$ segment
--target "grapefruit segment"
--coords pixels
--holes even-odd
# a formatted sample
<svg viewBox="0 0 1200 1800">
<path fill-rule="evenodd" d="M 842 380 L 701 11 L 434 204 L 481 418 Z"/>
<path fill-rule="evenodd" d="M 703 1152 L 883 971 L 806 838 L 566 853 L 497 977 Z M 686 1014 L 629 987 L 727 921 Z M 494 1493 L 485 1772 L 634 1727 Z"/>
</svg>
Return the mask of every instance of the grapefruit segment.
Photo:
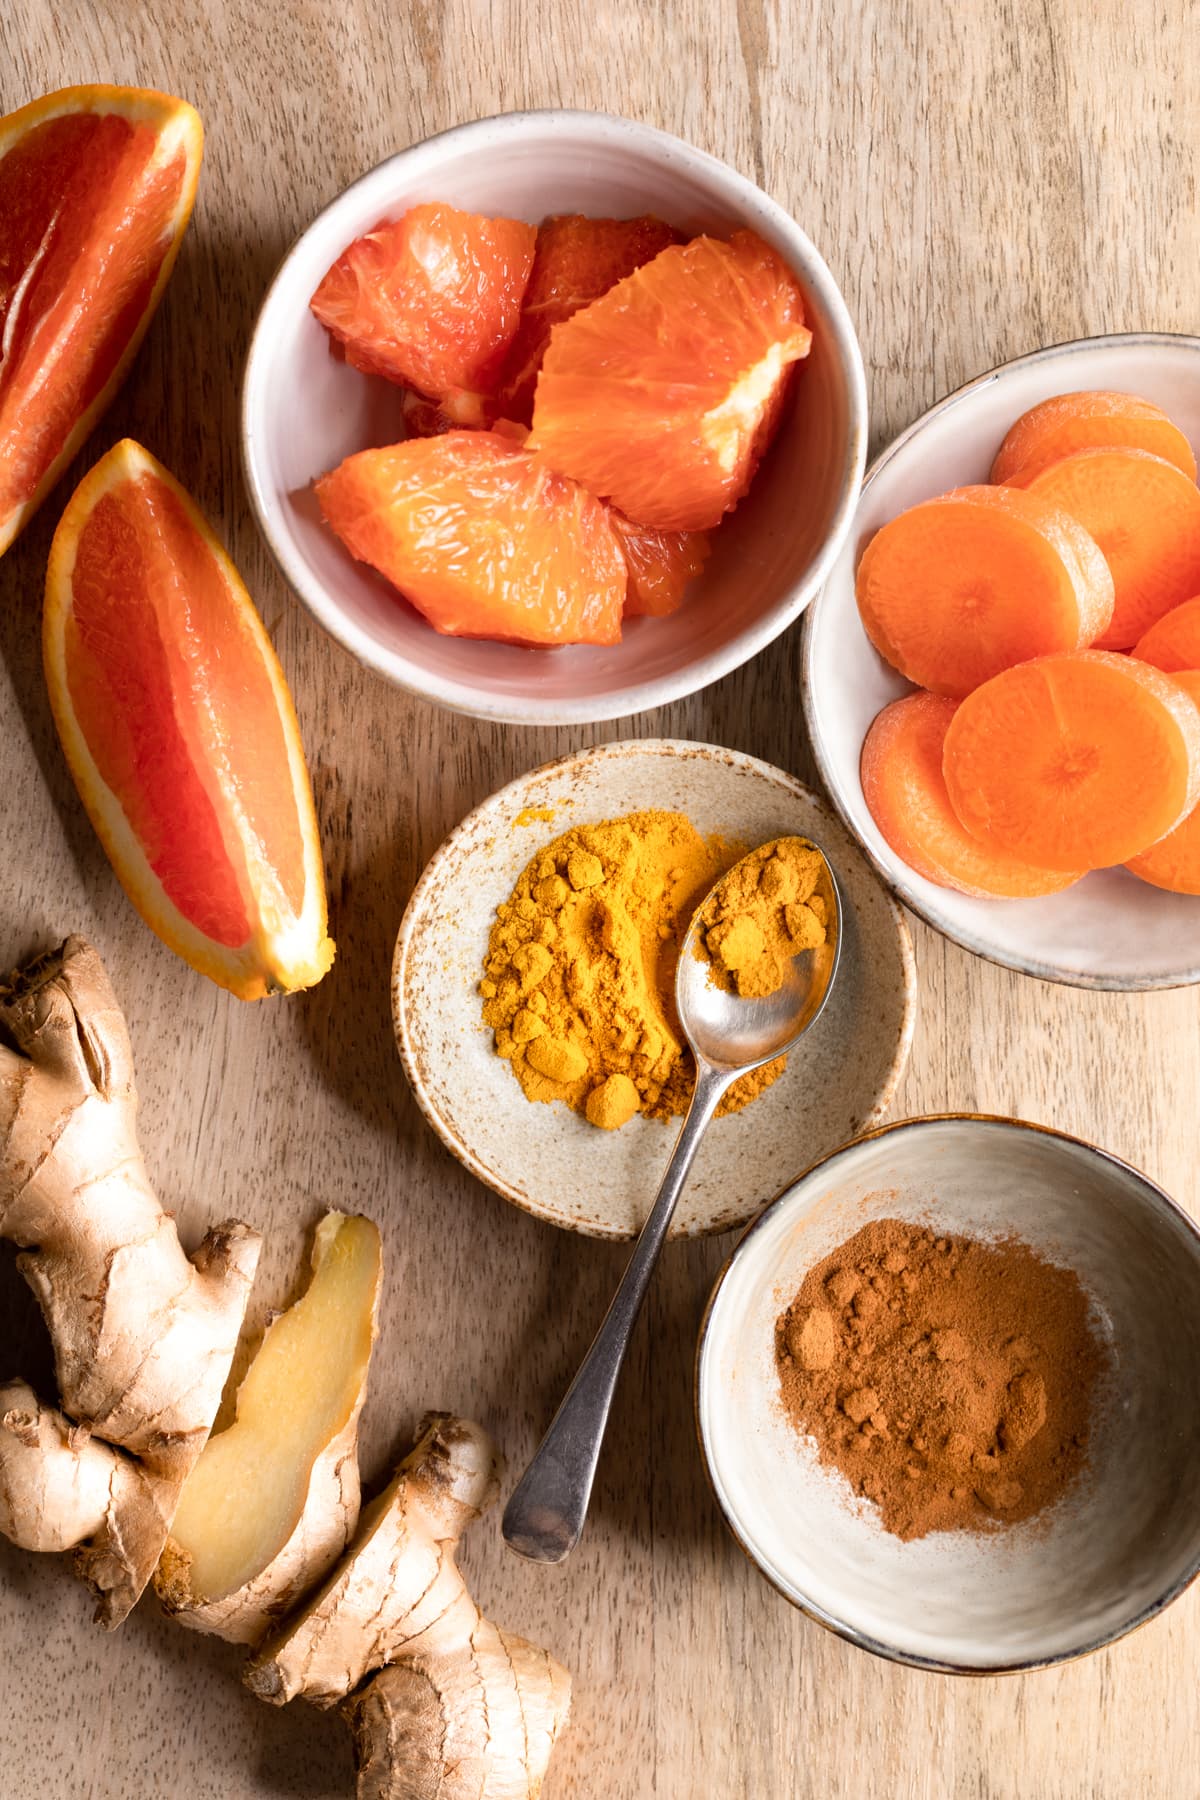
<svg viewBox="0 0 1200 1800">
<path fill-rule="evenodd" d="M 514 438 L 501 431 L 454 432 L 354 454 L 315 483 L 323 516 L 354 556 L 382 572 L 440 633 L 539 645 L 619 642 L 627 576 L 625 563 L 606 508 L 576 483 L 544 467 Z"/>
<path fill-rule="evenodd" d="M 861 759 L 861 781 L 866 804 L 883 838 L 911 869 L 929 881 L 976 898 L 1043 897 L 1061 891 L 1079 879 L 1079 873 L 1044 869 L 982 844 L 964 829 L 951 804 L 943 772 L 943 752 L 947 732 L 957 709 L 957 701 L 920 692 L 891 703 L 877 715 L 864 742 Z"/>
<path fill-rule="evenodd" d="M 793 365 L 807 355 L 811 342 L 798 283 L 774 251 L 753 232 L 740 231 L 727 243 L 704 236 L 670 247 L 554 328 L 538 377 L 530 445 L 547 463 L 611 502 L 636 523 L 667 531 L 710 530 L 745 495 L 780 409 L 780 397 Z"/>
<path fill-rule="evenodd" d="M 680 232 L 650 214 L 628 219 L 591 218 L 575 214 L 551 216 L 538 229 L 533 264 L 522 305 L 519 325 L 501 377 L 500 396 L 507 416 L 527 424 L 531 422 L 536 381 L 553 328 L 607 291 L 672 244 L 682 241 Z"/>
<path fill-rule="evenodd" d="M 347 360 L 358 369 L 411 387 L 436 401 L 461 389 L 480 396 L 492 394 L 518 326 L 521 305 L 533 260 L 536 228 L 519 220 L 484 218 L 439 202 L 414 206 L 397 220 L 383 223 L 351 244 L 326 273 L 309 303 L 314 315 L 344 347 Z"/>
<path fill-rule="evenodd" d="M 320 979 L 332 962 L 317 825 L 294 708 L 270 640 L 236 571 L 185 491 L 143 448 L 123 439 L 84 477 L 55 532 L 47 576 L 43 634 L 45 672 L 56 726 L 81 798 L 125 890 L 147 923 L 192 966 L 246 1000 L 307 986 Z"/>
<path fill-rule="evenodd" d="M 61 89 L 0 120 L 0 554 L 8 547 L 113 397 L 142 338 L 169 277 L 192 209 L 201 162 L 203 135 L 198 113 L 182 100 L 147 90 L 106 86 Z"/>
<path fill-rule="evenodd" d="M 705 533 L 661 532 L 635 525 L 615 509 L 610 509 L 610 520 L 622 550 L 628 574 L 628 581 L 624 609 L 625 616 L 666 616 L 678 609 L 690 583 L 707 561 L 712 546 Z"/>
</svg>

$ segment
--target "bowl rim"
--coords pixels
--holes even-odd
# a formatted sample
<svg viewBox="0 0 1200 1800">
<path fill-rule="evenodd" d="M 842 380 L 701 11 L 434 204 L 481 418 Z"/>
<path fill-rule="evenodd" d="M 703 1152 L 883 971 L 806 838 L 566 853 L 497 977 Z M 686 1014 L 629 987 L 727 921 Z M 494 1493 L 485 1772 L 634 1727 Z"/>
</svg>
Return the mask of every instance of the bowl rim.
<svg viewBox="0 0 1200 1800">
<path fill-rule="evenodd" d="M 445 836 L 425 864 L 404 908 L 393 951 L 389 980 L 390 1011 L 393 1036 L 408 1085 L 424 1119 L 448 1151 L 487 1189 L 542 1223 L 600 1242 L 632 1243 L 638 1234 L 590 1230 L 564 1219 L 551 1217 L 545 1208 L 535 1205 L 527 1194 L 503 1184 L 482 1164 L 468 1143 L 453 1134 L 433 1102 L 409 1043 L 404 968 L 416 920 L 443 853 L 497 801 L 526 787 L 532 780 L 587 763 L 643 751 L 674 756 L 699 752 L 705 759 L 765 774 L 829 812 L 825 797 L 785 770 L 742 751 L 697 740 L 657 737 L 620 739 L 572 752 L 530 768 L 483 798 Z M 911 1056 L 920 992 L 910 932 L 902 909 L 888 890 L 881 890 L 895 930 L 903 972 L 903 1017 L 887 1079 L 868 1117 L 876 1121 L 887 1115 Z M 746 1228 L 722 1223 L 671 1241 L 690 1242 L 753 1227 L 753 1219 Z"/>
<path fill-rule="evenodd" d="M 706 1479 L 718 1510 L 736 1544 L 762 1577 L 791 1605 L 832 1634 L 881 1659 L 928 1672 L 979 1678 L 1035 1672 L 1075 1662 L 1115 1643 L 1159 1617 L 1200 1576 L 1200 1533 L 1192 1560 L 1182 1575 L 1125 1623 L 1082 1644 L 1053 1655 L 986 1664 L 962 1664 L 902 1650 L 852 1626 L 806 1596 L 791 1592 L 762 1561 L 750 1537 L 744 1533 L 719 1487 L 708 1446 L 701 1407 L 703 1358 L 717 1299 L 734 1264 L 757 1231 L 799 1186 L 865 1143 L 894 1134 L 915 1132 L 929 1125 L 998 1127 L 1006 1131 L 1029 1132 L 1070 1144 L 1131 1176 L 1152 1208 L 1160 1209 L 1182 1224 L 1200 1249 L 1200 1225 L 1157 1181 L 1138 1166 L 1075 1133 L 1009 1115 L 961 1110 L 924 1114 L 886 1123 L 864 1132 L 815 1161 L 793 1178 L 743 1231 L 715 1277 L 700 1324 L 693 1366 L 693 1421 Z"/>
<path fill-rule="evenodd" d="M 325 204 L 291 242 L 270 281 L 256 312 L 243 367 L 239 406 L 239 439 L 244 482 L 258 531 L 287 586 L 320 626 L 368 669 L 408 693 L 462 715 L 509 724 L 543 726 L 601 722 L 650 710 L 696 693 L 746 663 L 786 630 L 818 595 L 850 531 L 855 515 L 866 458 L 868 409 L 865 367 L 853 320 L 838 283 L 811 237 L 775 199 L 728 163 L 668 132 L 610 112 L 550 107 L 501 113 L 463 122 L 400 149 L 362 173 Z M 271 503 L 258 466 L 258 438 L 252 416 L 260 390 L 265 393 L 266 321 L 306 240 L 367 184 L 380 181 L 382 173 L 455 144 L 484 146 L 540 128 L 560 126 L 588 129 L 604 140 L 630 139 L 640 146 L 681 157 L 738 210 L 754 213 L 790 246 L 787 258 L 818 298 L 832 324 L 830 335 L 847 398 L 847 446 L 831 526 L 805 574 L 771 607 L 728 642 L 679 671 L 632 683 L 603 696 L 541 700 L 535 693 L 518 700 L 484 695 L 468 681 L 417 670 L 404 652 L 386 649 L 348 616 L 335 596 L 276 534 L 270 515 Z"/>
<path fill-rule="evenodd" d="M 1042 958 L 1001 953 L 973 931 L 948 924 L 935 914 L 935 909 L 906 878 L 889 867 L 864 839 L 842 796 L 833 762 L 826 750 L 818 722 L 813 671 L 817 622 L 826 584 L 809 607 L 801 647 L 801 695 L 806 732 L 822 784 L 832 806 L 890 893 L 933 930 L 973 955 L 1014 972 L 1059 985 L 1097 991 L 1132 993 L 1168 990 L 1200 984 L 1200 960 L 1180 974 L 1118 976 L 1067 970 Z M 1200 334 L 1166 332 L 1106 333 L 1052 344 L 996 365 L 962 384 L 915 418 L 870 461 L 859 492 L 859 506 L 874 480 L 890 462 L 942 414 L 971 399 L 974 394 L 1013 371 L 1100 348 L 1145 346 L 1186 347 L 1200 353 Z"/>
</svg>

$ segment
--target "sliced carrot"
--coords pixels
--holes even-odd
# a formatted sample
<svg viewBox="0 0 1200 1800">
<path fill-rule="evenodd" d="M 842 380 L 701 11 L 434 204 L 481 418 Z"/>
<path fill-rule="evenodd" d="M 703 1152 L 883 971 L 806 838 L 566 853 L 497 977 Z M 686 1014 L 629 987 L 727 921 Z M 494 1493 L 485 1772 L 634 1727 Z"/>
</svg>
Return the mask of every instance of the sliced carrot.
<svg viewBox="0 0 1200 1800">
<path fill-rule="evenodd" d="M 859 565 L 856 592 L 864 629 L 880 654 L 912 682 L 944 696 L 961 697 L 1005 668 L 1038 655 L 1084 648 L 1106 629 L 1111 615 L 1113 586 L 1105 560 L 1085 530 L 1067 512 L 1007 487 L 964 487 L 911 508 L 886 524 L 870 542 Z"/>
<path fill-rule="evenodd" d="M 1114 585 L 1114 611 L 1108 628 L 1094 639 L 1097 649 L 1124 649 L 1131 646 L 1164 614 L 1200 590 L 1200 489 L 1176 465 L 1142 450 L 1126 447 L 1082 450 L 1051 464 L 1033 477 L 1024 491 L 1072 514 L 1098 544 L 1109 565 Z"/>
<path fill-rule="evenodd" d="M 1132 651 L 1134 657 L 1169 673 L 1200 669 L 1200 595 L 1173 608 L 1153 624 L 1137 642 Z"/>
<path fill-rule="evenodd" d="M 1031 897 L 1053 894 L 1072 884 L 1080 876 L 1036 867 L 1004 853 L 988 849 L 965 830 L 951 806 L 943 771 L 943 747 L 958 702 L 923 692 L 904 697 L 885 708 L 874 720 L 862 748 L 861 785 L 870 813 L 887 843 L 915 872 L 931 882 L 976 897 Z"/>
<path fill-rule="evenodd" d="M 1081 449 L 1127 444 L 1166 458 L 1195 481 L 1197 462 L 1188 439 L 1160 407 L 1136 395 L 1106 391 L 1084 391 L 1055 396 L 1030 409 L 1017 420 L 1006 436 L 992 466 L 991 480 L 996 483 L 1012 482 L 1023 485 L 1049 463 Z"/>
<path fill-rule="evenodd" d="M 1200 895 L 1200 805 L 1175 829 L 1145 852 L 1129 860 L 1126 866 L 1142 880 L 1157 887 L 1180 893 Z M 1200 708 L 1200 670 L 1178 672 L 1174 679 Z"/>
<path fill-rule="evenodd" d="M 1126 862 L 1177 828 L 1200 796 L 1200 709 L 1170 676 L 1125 656 L 1093 651 L 1040 658 L 1003 672 L 962 701 L 944 742 L 944 771 L 951 804 L 965 828 L 986 845 L 1044 867 L 1066 870 L 1094 869 Z"/>
</svg>

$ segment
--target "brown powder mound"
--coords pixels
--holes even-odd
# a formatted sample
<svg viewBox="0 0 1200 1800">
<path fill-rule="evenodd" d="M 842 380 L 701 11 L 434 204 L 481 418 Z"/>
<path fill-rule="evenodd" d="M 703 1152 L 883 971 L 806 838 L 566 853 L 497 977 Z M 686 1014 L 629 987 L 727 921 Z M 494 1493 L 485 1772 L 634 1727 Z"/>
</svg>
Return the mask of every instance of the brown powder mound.
<svg viewBox="0 0 1200 1800">
<path fill-rule="evenodd" d="M 857 1493 L 876 1503 L 884 1529 L 907 1541 L 937 1530 L 982 1530 L 1027 1519 L 1058 1501 L 1086 1462 L 1093 1393 L 1107 1366 L 1107 1355 L 1090 1326 L 1088 1298 L 1074 1271 L 1051 1265 L 1018 1239 L 989 1242 L 947 1235 L 894 1219 L 869 1224 L 811 1271 L 795 1299 L 776 1323 L 776 1354 L 784 1406 L 799 1430 L 815 1439 L 821 1461 L 839 1469 Z"/>
</svg>

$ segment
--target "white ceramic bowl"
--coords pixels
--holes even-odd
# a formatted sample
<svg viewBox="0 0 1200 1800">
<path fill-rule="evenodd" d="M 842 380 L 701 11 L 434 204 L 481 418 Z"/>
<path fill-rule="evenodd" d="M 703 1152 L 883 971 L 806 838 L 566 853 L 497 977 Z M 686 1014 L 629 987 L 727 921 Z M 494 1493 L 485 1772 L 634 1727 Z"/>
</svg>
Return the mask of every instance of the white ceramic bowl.
<svg viewBox="0 0 1200 1800">
<path fill-rule="evenodd" d="M 716 1500 L 739 1543 L 781 1592 L 817 1620 L 866 1650 L 923 1668 L 977 1674 L 1043 1667 L 1099 1648 L 1161 1612 L 1200 1571 L 1200 1417 L 1200 1232 L 1160 1188 L 1129 1165 L 1081 1141 L 1021 1122 L 953 1114 L 893 1124 L 833 1154 L 790 1186 L 744 1235 L 715 1287 L 699 1339 L 696 1417 Z M 896 1216 L 975 1236 L 1016 1235 L 1078 1274 L 1093 1301 L 1093 1318 L 1112 1346 L 1113 1374 L 1093 1420 L 1090 1461 L 1076 1485 L 1050 1513 L 988 1536 L 941 1532 L 907 1543 L 886 1533 L 840 1475 L 819 1465 L 814 1444 L 797 1433 L 781 1408 L 774 1358 L 774 1326 L 811 1267 L 871 1220 Z"/>
<path fill-rule="evenodd" d="M 1056 346 L 1019 359 L 965 385 L 918 419 L 876 459 L 866 477 L 852 531 L 806 623 L 803 706 L 821 777 L 840 813 L 886 882 L 917 915 L 968 950 L 1018 971 L 1077 986 L 1129 991 L 1200 982 L 1200 898 L 1163 893 L 1120 869 L 1097 872 L 1057 896 L 1020 901 L 974 899 L 938 886 L 913 872 L 884 841 L 865 804 L 859 774 L 860 750 L 869 725 L 884 705 L 912 689 L 873 649 L 862 628 L 855 600 L 855 573 L 862 550 L 879 527 L 907 507 L 959 485 L 986 481 L 993 456 L 1011 423 L 1031 405 L 1061 392 L 1098 388 L 1135 392 L 1163 406 L 1200 450 L 1200 337 L 1129 334 Z"/>
<path fill-rule="evenodd" d="M 391 1000 L 397 1041 L 413 1093 L 442 1141 L 475 1175 L 515 1204 L 555 1224 L 593 1236 L 632 1238 L 644 1223 L 680 1124 L 636 1117 L 615 1133 L 597 1130 L 561 1103 L 529 1103 L 482 1022 L 478 983 L 495 913 L 532 857 L 570 827 L 654 808 L 685 812 L 699 830 L 756 845 L 782 835 L 808 835 L 826 852 L 838 880 L 843 912 L 842 950 L 837 977 L 821 1016 L 789 1057 L 786 1072 L 744 1111 L 714 1121 L 701 1146 L 671 1227 L 675 1237 L 729 1230 L 750 1220 L 776 1192 L 782 1175 L 883 1118 L 908 1056 L 916 1007 L 913 961 L 904 919 L 842 827 L 818 798 L 791 777 L 741 753 L 696 743 L 653 740 L 604 745 L 534 770 L 490 797 L 455 830 L 431 860 L 413 893 L 397 937 Z"/>
<path fill-rule="evenodd" d="M 574 723 L 631 714 L 691 694 L 746 661 L 794 621 L 824 580 L 849 526 L 865 460 L 866 406 L 861 354 L 845 304 L 823 260 L 800 227 L 763 192 L 721 162 L 665 133 L 617 117 L 578 111 L 537 111 L 482 120 L 433 137 L 388 159 L 337 196 L 289 251 L 264 301 L 250 346 L 243 391 L 243 453 L 249 491 L 262 531 L 289 583 L 323 626 L 361 661 L 400 686 L 462 713 L 519 723 Z M 538 221 L 554 212 L 579 211 L 596 216 L 656 213 L 689 233 L 753 228 L 775 247 L 801 280 L 815 339 L 778 437 L 746 501 L 720 530 L 712 559 L 681 610 L 670 618 L 630 620 L 619 647 L 539 650 L 438 636 L 378 575 L 353 559 L 319 519 L 310 483 L 353 451 L 401 438 L 400 388 L 360 373 L 330 353 L 329 337 L 308 310 L 309 299 L 329 265 L 356 236 L 421 200 Z"/>
</svg>

